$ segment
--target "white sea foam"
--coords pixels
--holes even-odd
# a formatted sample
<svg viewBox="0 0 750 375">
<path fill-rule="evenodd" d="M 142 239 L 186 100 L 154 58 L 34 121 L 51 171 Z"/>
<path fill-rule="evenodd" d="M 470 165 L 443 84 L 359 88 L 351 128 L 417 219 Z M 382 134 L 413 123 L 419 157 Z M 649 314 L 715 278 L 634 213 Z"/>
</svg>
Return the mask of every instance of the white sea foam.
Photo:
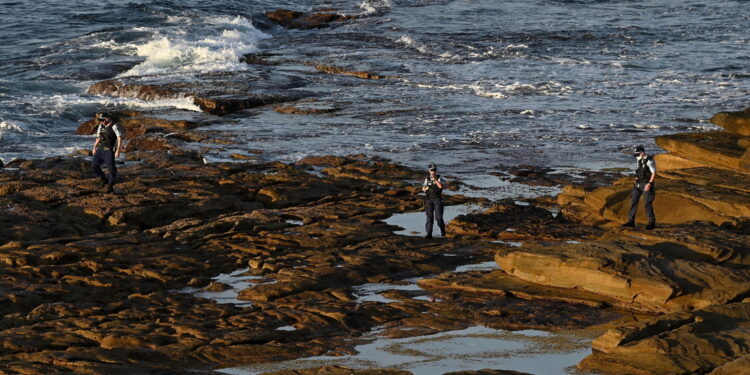
<svg viewBox="0 0 750 375">
<path fill-rule="evenodd" d="M 100 43 L 100 46 L 146 58 L 142 62 L 119 76 L 128 76 L 190 72 L 233 71 L 248 69 L 247 65 L 240 62 L 241 55 L 259 50 L 256 44 L 270 36 L 256 29 L 250 20 L 240 16 L 232 17 L 221 16 L 208 18 L 193 23 L 171 19 L 176 23 L 185 25 L 176 27 L 172 26 L 156 29 L 145 30 L 153 33 L 149 40 L 139 43 L 118 44 L 111 41 Z"/>
<path fill-rule="evenodd" d="M 662 127 L 658 125 L 653 125 L 636 123 L 636 124 L 632 125 L 636 128 L 641 129 L 658 129 Z"/>
<path fill-rule="evenodd" d="M 16 124 L 9 121 L 0 121 L 0 132 L 22 132 L 23 130 L 20 126 Z"/>
<path fill-rule="evenodd" d="M 393 5 L 391 0 L 366 0 L 359 4 L 359 8 L 363 11 L 363 13 L 367 15 L 379 13 L 381 11 L 392 7 Z"/>
<path fill-rule="evenodd" d="M 485 97 L 497 99 L 504 99 L 508 97 L 508 96 L 501 92 L 489 91 L 479 86 L 474 86 L 471 88 L 473 88 L 475 95 Z"/>
<path fill-rule="evenodd" d="M 397 42 L 405 45 L 408 47 L 414 48 L 420 52 L 425 53 L 432 53 L 432 51 L 425 45 L 416 41 L 412 38 L 408 36 L 405 35 L 400 37 L 397 41 Z"/>
<path fill-rule="evenodd" d="M 0 121 L 0 140 L 2 140 L 7 133 L 19 133 L 23 132 L 23 129 L 18 125 L 14 123 L 7 121 Z"/>
<path fill-rule="evenodd" d="M 37 99 L 31 102 L 33 106 L 46 109 L 42 113 L 53 117 L 58 116 L 72 107 L 81 106 L 93 106 L 99 108 L 121 107 L 132 108 L 174 108 L 193 111 L 202 111 L 196 104 L 195 106 L 192 97 L 147 101 L 131 98 L 105 97 L 93 96 L 82 96 L 72 94 L 68 95 L 56 95 Z"/>
</svg>

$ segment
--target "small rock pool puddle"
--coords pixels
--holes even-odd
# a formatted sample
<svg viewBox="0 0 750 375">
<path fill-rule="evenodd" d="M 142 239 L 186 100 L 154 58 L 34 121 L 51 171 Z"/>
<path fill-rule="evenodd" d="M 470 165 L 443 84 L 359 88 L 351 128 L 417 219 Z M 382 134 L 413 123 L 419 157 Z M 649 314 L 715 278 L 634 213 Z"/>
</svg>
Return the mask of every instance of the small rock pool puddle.
<svg viewBox="0 0 750 375">
<path fill-rule="evenodd" d="M 423 236 L 426 234 L 425 227 L 425 213 L 421 211 L 395 214 L 384 220 L 387 224 L 397 226 L 404 229 L 393 233 L 397 235 L 414 236 Z M 445 206 L 443 218 L 446 224 L 458 216 L 469 213 L 483 211 L 482 207 L 478 205 L 455 205 L 453 206 Z M 433 236 L 440 232 L 434 223 Z"/>
<path fill-rule="evenodd" d="M 242 290 L 246 289 L 255 284 L 261 284 L 260 280 L 266 279 L 265 277 L 248 275 L 249 268 L 243 268 L 230 273 L 221 274 L 211 279 L 212 281 L 228 285 L 228 289 L 221 291 L 211 291 L 198 288 L 185 288 L 177 291 L 181 293 L 188 293 L 198 297 L 214 300 L 218 303 L 228 303 L 244 307 L 251 306 L 252 302 L 238 299 L 238 295 Z M 276 281 L 271 281 L 264 284 L 273 283 Z"/>
<path fill-rule="evenodd" d="M 391 339 L 379 336 L 380 331 L 373 331 L 370 336 L 373 342 L 355 347 L 359 354 L 340 357 L 324 356 L 222 369 L 217 372 L 233 375 L 251 375 L 265 372 L 336 365 L 358 368 L 382 367 L 406 370 L 416 375 L 429 375 L 455 371 L 489 369 L 500 369 L 527 372 L 539 375 L 574 373 L 574 366 L 590 353 L 590 337 L 573 333 L 553 333 L 531 330 L 513 332 L 477 326 L 462 330 L 409 338 Z M 265 277 L 247 275 L 249 268 L 217 276 L 212 280 L 229 285 L 229 290 L 214 292 L 191 288 L 180 291 L 211 299 L 221 303 L 232 303 L 238 306 L 251 306 L 250 302 L 237 299 L 239 292 L 251 286 Z M 488 190 L 492 190 L 492 199 L 519 197 L 529 198 L 555 192 L 555 188 L 535 188 L 520 194 L 518 184 L 500 180 L 495 176 L 487 175 L 464 181 L 473 186 L 459 193 L 487 197 Z M 356 304 L 371 302 L 390 303 L 398 301 L 384 297 L 382 293 L 391 290 L 414 292 L 423 291 L 417 284 L 419 278 L 405 279 L 403 284 L 373 283 L 359 285 L 352 288 Z M 424 236 L 424 212 L 420 211 L 392 215 L 384 222 L 403 228 L 393 234 L 409 236 Z M 467 205 L 445 206 L 444 219 L 446 223 L 459 215 L 484 211 L 480 205 Z M 499 266 L 493 260 L 479 263 L 458 266 L 452 271 L 456 273 L 499 270 Z M 492 241 L 513 246 L 521 246 L 523 242 L 503 241 Z M 430 296 L 425 293 L 411 297 L 418 300 L 429 300 Z M 301 226 L 303 222 L 296 220 L 286 220 L 290 225 Z M 283 331 L 294 331 L 294 326 L 276 328 Z"/>
<path fill-rule="evenodd" d="M 343 357 L 321 356 L 282 362 L 260 364 L 216 370 L 219 372 L 232 375 L 253 375 L 272 371 L 300 369 L 336 365 L 362 369 L 369 368 L 389 368 L 409 371 L 416 375 L 430 375 L 456 371 L 491 369 L 513 370 L 540 375 L 554 375 L 574 373 L 574 366 L 590 353 L 590 337 L 575 332 L 565 333 L 552 333 L 534 330 L 514 331 L 496 330 L 480 326 L 476 326 L 461 330 L 408 338 L 391 339 L 378 336 L 378 330 L 371 333 L 373 342 L 355 347 L 358 354 Z"/>
</svg>

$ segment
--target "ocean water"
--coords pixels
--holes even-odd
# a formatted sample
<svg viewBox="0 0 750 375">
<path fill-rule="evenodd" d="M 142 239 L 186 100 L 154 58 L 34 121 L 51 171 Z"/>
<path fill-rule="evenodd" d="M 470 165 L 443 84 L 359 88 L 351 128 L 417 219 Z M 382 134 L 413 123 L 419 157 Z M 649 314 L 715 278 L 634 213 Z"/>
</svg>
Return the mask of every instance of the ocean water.
<svg viewBox="0 0 750 375">
<path fill-rule="evenodd" d="M 711 1 L 477 0 L 238 1 L 234 0 L 148 1 L 81 0 L 73 2 L 0 0 L 0 159 L 36 158 L 65 154 L 90 145 L 92 139 L 74 134 L 76 127 L 98 110 L 137 109 L 188 113 L 198 110 L 188 99 L 176 99 L 152 102 L 86 95 L 86 88 L 100 80 L 122 78 L 170 82 L 209 82 L 206 77 L 220 75 L 242 79 L 249 73 L 265 81 L 261 86 L 308 93 L 317 104 L 341 109 L 332 115 L 288 115 L 263 108 L 225 116 L 212 128 L 228 132 L 239 142 L 230 152 L 260 149 L 264 159 L 292 162 L 310 154 L 366 154 L 383 156 L 417 168 L 435 161 L 444 172 L 458 175 L 500 170 L 516 164 L 597 169 L 629 165 L 631 159 L 624 153 L 637 143 L 657 152 L 653 137 L 678 132 L 715 130 L 707 120 L 715 111 L 745 109 L 750 88 L 750 60 L 747 55 L 750 15 L 743 1 Z M 360 18 L 328 29 L 288 30 L 270 23 L 262 14 L 280 7 L 305 11 L 331 7 Z M 319 73 L 305 64 L 311 62 L 369 71 L 392 77 L 373 81 Z M 239 57 L 251 52 L 273 54 L 276 59 L 292 62 L 273 67 L 241 63 Z M 193 145 L 212 148 L 205 154 L 209 160 L 226 160 L 230 151 L 215 145 Z"/>
</svg>

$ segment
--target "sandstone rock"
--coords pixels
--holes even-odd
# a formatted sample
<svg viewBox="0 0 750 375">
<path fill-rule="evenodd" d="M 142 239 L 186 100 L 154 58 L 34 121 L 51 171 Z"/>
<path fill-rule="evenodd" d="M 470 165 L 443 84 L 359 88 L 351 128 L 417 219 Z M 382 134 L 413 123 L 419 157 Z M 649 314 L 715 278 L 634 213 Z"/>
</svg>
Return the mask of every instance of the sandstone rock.
<svg viewBox="0 0 750 375">
<path fill-rule="evenodd" d="M 734 303 L 726 305 L 709 307 L 691 312 L 673 313 L 642 322 L 632 323 L 612 329 L 592 342 L 593 353 L 579 364 L 579 368 L 606 374 L 683 374 L 706 373 L 714 370 L 718 373 L 723 373 L 717 367 L 727 365 L 730 369 L 732 361 L 747 361 L 741 357 L 746 357 L 750 352 L 747 346 L 742 344 L 750 338 L 750 303 Z"/>
<path fill-rule="evenodd" d="M 364 79 L 376 79 L 385 78 L 379 75 L 370 72 L 362 71 L 355 71 L 346 69 L 341 67 L 327 65 L 317 64 L 319 65 L 314 65 L 315 69 L 322 72 L 330 74 L 336 74 L 347 75 L 356 77 Z"/>
<path fill-rule="evenodd" d="M 728 131 L 739 135 L 750 136 L 750 109 L 746 109 L 742 111 L 732 112 L 720 112 L 711 117 L 710 122 L 722 127 Z"/>
<path fill-rule="evenodd" d="M 292 29 L 312 29 L 328 27 L 341 22 L 358 18 L 358 16 L 352 15 L 344 15 L 331 12 L 320 12 L 306 13 L 284 9 L 276 9 L 278 10 L 265 12 L 265 16 L 272 21 L 282 26 Z"/>
<path fill-rule="evenodd" d="M 132 111 L 120 111 L 111 113 L 116 123 L 120 125 L 125 132 L 124 137 L 127 140 L 143 135 L 153 129 L 158 129 L 166 131 L 173 131 L 194 129 L 200 125 L 194 121 L 186 120 L 178 120 L 155 117 L 150 117 L 143 113 Z M 90 119 L 80 124 L 75 134 L 84 135 L 91 135 L 95 133 L 98 125 L 95 119 Z"/>
<path fill-rule="evenodd" d="M 288 114 L 311 115 L 329 114 L 334 113 L 340 110 L 339 108 L 331 107 L 318 107 L 312 106 L 302 107 L 289 105 L 287 106 L 275 106 L 274 111 L 281 113 Z"/>
<path fill-rule="evenodd" d="M 603 233 L 600 229 L 587 226 L 581 226 L 568 221 L 561 217 L 555 217 L 548 210 L 532 206 L 519 205 L 512 202 L 504 202 L 489 208 L 486 212 L 460 215 L 450 222 L 447 229 L 451 234 L 480 236 L 486 238 L 505 240 L 522 240 L 526 239 L 545 240 L 560 240 L 594 238 Z"/>
<path fill-rule="evenodd" d="M 273 61 L 272 58 L 278 55 L 269 53 L 249 53 L 244 55 L 240 58 L 240 62 L 245 62 L 243 63 L 251 64 L 271 66 L 277 65 L 281 63 L 280 61 Z"/>
<path fill-rule="evenodd" d="M 716 368 L 711 372 L 707 375 L 742 375 L 747 373 L 750 368 L 750 353 L 740 357 L 719 367 Z"/>
<path fill-rule="evenodd" d="M 721 131 L 715 132 L 683 133 L 665 136 L 660 136 L 656 138 L 656 144 L 662 148 L 672 152 L 686 159 L 715 167 L 748 172 L 750 170 L 743 167 L 741 160 L 745 152 L 747 147 L 740 146 L 742 141 L 746 141 L 745 137 L 732 133 Z"/>
<path fill-rule="evenodd" d="M 718 225 L 723 223 L 738 224 L 750 218 L 750 186 L 747 182 L 746 174 L 723 169 L 701 168 L 678 169 L 660 172 L 656 185 L 656 198 L 653 206 L 658 223 L 677 224 L 695 221 L 713 222 Z M 614 221 L 616 227 L 627 220 L 633 183 L 633 177 L 627 177 L 616 182 L 611 186 L 602 187 L 589 191 L 582 191 L 565 190 L 558 198 L 564 215 L 592 225 L 602 225 L 608 221 Z M 642 201 L 636 221 L 645 223 L 646 219 Z"/>
<path fill-rule="evenodd" d="M 96 83 L 89 87 L 87 93 L 91 95 L 100 95 L 136 98 L 149 101 L 167 99 L 192 98 L 194 104 L 201 108 L 205 112 L 216 115 L 224 115 L 246 109 L 298 99 L 298 97 L 291 98 L 277 95 L 237 93 L 236 94 L 226 93 L 219 94 L 210 92 L 200 93 L 198 88 L 192 88 L 179 85 L 159 85 L 135 83 L 128 83 L 111 80 Z"/>
<path fill-rule="evenodd" d="M 618 300 L 620 306 L 636 310 L 656 312 L 682 311 L 731 302 L 750 291 L 750 271 L 719 266 L 696 261 L 663 257 L 634 244 L 602 242 L 588 242 L 583 244 L 503 250 L 497 252 L 495 259 L 499 266 L 507 273 L 529 282 L 562 288 L 576 288 Z"/>
<path fill-rule="evenodd" d="M 746 244 L 750 243 L 750 235 L 745 231 L 716 226 L 708 224 L 693 223 L 676 226 L 670 226 L 660 227 L 650 231 L 646 231 L 635 229 L 615 233 L 610 231 L 600 239 L 612 242 L 637 242 L 640 246 L 663 256 L 717 264 L 721 264 L 736 268 L 745 268 L 750 267 L 750 247 Z"/>
<path fill-rule="evenodd" d="M 689 160 L 671 153 L 663 153 L 655 156 L 654 159 L 658 167 L 659 172 L 672 170 L 675 169 L 698 168 L 701 167 L 710 167 L 709 165 Z"/>
</svg>

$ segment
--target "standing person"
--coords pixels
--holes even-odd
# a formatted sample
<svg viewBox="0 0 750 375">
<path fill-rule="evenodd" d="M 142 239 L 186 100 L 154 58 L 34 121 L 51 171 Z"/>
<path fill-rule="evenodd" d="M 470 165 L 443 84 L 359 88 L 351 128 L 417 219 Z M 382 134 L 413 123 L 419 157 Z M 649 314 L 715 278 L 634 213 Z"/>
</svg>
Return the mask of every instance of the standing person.
<svg viewBox="0 0 750 375">
<path fill-rule="evenodd" d="M 102 113 L 97 116 L 97 120 L 99 124 L 96 132 L 97 136 L 92 151 L 93 158 L 92 165 L 93 172 L 102 180 L 101 188 L 107 187 L 106 192 L 114 192 L 113 187 L 116 182 L 117 172 L 115 163 L 115 159 L 120 156 L 122 143 L 122 132 L 119 125 L 114 123 L 112 117 L 107 113 Z M 109 177 L 107 178 L 101 167 L 103 164 L 109 171 Z"/>
<path fill-rule="evenodd" d="M 437 171 L 435 164 L 430 164 L 428 167 L 428 176 L 424 181 L 422 189 L 426 195 L 425 201 L 426 225 L 426 234 L 425 238 L 432 238 L 433 222 L 435 219 L 441 232 L 441 236 L 445 236 L 445 224 L 443 218 L 443 204 L 441 196 L 445 183 L 441 176 L 436 173 Z"/>
<path fill-rule="evenodd" d="M 626 227 L 635 227 L 635 218 L 640 198 L 642 194 L 645 199 L 644 205 L 648 219 L 648 223 L 645 229 L 650 230 L 655 228 L 655 217 L 652 205 L 655 198 L 655 189 L 654 182 L 656 175 L 656 166 L 653 157 L 647 154 L 643 146 L 639 145 L 635 149 L 634 155 L 637 159 L 636 168 L 636 180 L 635 185 L 632 191 L 631 204 L 628 221 L 623 225 Z"/>
</svg>

